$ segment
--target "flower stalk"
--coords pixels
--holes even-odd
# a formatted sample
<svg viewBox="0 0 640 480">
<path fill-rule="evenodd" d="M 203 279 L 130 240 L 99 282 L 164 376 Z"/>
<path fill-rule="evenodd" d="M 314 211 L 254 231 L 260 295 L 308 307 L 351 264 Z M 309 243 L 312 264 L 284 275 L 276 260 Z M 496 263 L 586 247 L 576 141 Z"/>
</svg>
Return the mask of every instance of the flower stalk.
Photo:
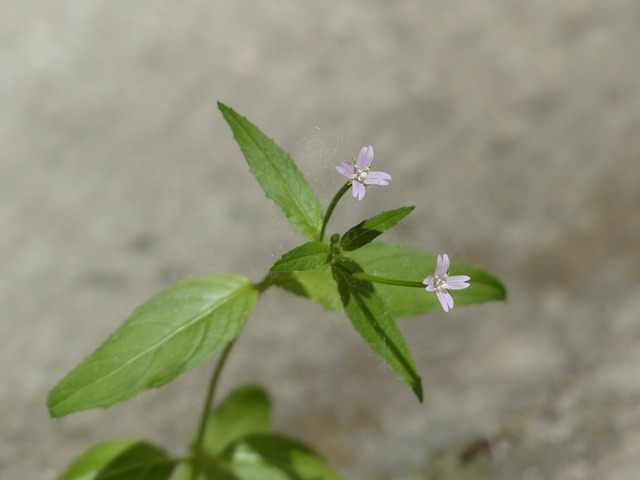
<svg viewBox="0 0 640 480">
<path fill-rule="evenodd" d="M 424 288 L 424 284 L 421 282 L 404 280 L 392 279 L 358 272 L 353 274 L 353 276 L 362 280 L 378 283 L 405 287 L 409 287 Z"/>
<path fill-rule="evenodd" d="M 338 191 L 334 196 L 330 203 L 324 216 L 322 225 L 320 233 L 318 237 L 318 241 L 322 242 L 324 238 L 326 227 L 332 215 L 335 208 L 342 197 L 348 190 L 351 185 L 351 182 L 346 182 Z"/>
</svg>

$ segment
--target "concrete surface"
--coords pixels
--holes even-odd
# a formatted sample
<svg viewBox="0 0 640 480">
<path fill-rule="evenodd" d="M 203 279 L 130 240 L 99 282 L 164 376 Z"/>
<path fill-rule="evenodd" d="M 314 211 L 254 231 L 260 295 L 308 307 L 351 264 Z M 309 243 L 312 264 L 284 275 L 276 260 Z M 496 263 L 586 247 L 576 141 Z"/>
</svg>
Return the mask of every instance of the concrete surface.
<svg viewBox="0 0 640 480">
<path fill-rule="evenodd" d="M 358 338 L 345 318 L 275 291 L 262 298 L 230 362 L 222 388 L 257 380 L 273 389 L 277 428 L 314 443 L 349 480 L 424 478 L 431 452 L 478 437 L 494 438 L 514 416 L 518 419 L 518 437 L 491 457 L 494 478 L 632 479 L 640 469 L 639 360 L 640 334 L 640 5 L 636 0 L 511 2 L 506 0 L 398 2 L 205 1 L 4 1 L 0 18 L 0 400 L 0 478 L 51 479 L 89 445 L 112 437 L 144 437 L 182 452 L 195 425 L 212 360 L 170 385 L 104 411 L 90 411 L 53 422 L 44 405 L 48 389 L 84 356 L 93 351 L 139 303 L 181 277 L 212 272 L 239 272 L 257 279 L 280 254 L 300 241 L 275 206 L 264 201 L 215 105 L 219 99 L 248 116 L 291 153 L 326 203 L 341 182 L 333 166 L 372 142 L 378 167 L 394 175 L 391 187 L 374 189 L 361 203 L 344 200 L 330 229 L 339 230 L 383 209 L 412 204 L 419 208 L 386 238 L 483 266 L 500 276 L 509 287 L 510 301 L 401 320 L 424 379 L 426 403 L 420 404 Z"/>
</svg>

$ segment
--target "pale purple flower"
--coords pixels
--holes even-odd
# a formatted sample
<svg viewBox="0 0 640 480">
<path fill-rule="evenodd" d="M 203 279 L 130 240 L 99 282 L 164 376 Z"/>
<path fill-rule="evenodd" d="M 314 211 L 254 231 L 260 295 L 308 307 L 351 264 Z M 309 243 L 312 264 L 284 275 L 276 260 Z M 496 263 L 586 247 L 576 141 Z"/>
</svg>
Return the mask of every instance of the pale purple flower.
<svg viewBox="0 0 640 480">
<path fill-rule="evenodd" d="M 352 163 L 345 161 L 340 165 L 336 167 L 337 171 L 352 181 L 352 194 L 360 200 L 365 196 L 366 190 L 365 186 L 374 185 L 387 186 L 391 177 L 388 173 L 376 171 L 371 171 L 371 165 L 374 155 L 373 149 L 371 145 L 369 146 L 362 147 L 357 157 Z"/>
<path fill-rule="evenodd" d="M 433 276 L 429 276 L 421 282 L 426 285 L 426 291 L 431 292 L 435 292 L 440 303 L 445 312 L 447 312 L 454 307 L 454 300 L 448 290 L 459 290 L 464 289 L 470 286 L 468 282 L 471 278 L 466 275 L 461 275 L 449 276 L 448 272 L 450 265 L 450 259 L 446 253 L 442 255 L 438 255 L 437 259 L 436 268 Z"/>
</svg>

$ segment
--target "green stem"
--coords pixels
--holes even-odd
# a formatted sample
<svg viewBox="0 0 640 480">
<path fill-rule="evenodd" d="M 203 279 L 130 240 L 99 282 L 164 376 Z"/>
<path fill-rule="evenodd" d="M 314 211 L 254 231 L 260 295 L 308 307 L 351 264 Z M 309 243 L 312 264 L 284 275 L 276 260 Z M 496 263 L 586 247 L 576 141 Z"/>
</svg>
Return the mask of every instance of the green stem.
<svg viewBox="0 0 640 480">
<path fill-rule="evenodd" d="M 211 379 L 207 393 L 206 398 L 201 417 L 196 440 L 192 448 L 193 456 L 193 463 L 191 473 L 191 480 L 196 480 L 202 470 L 203 450 L 203 443 L 207 425 L 207 421 L 212 408 L 216 389 L 222 370 L 231 351 L 235 343 L 235 339 L 227 344 L 218 360 Z"/>
<path fill-rule="evenodd" d="M 352 181 L 348 181 L 340 188 L 331 201 L 324 216 L 321 230 L 318 239 L 318 241 L 322 242 L 325 234 L 326 227 L 333 212 L 337 204 L 343 195 L 344 195 L 351 185 Z"/>
<path fill-rule="evenodd" d="M 401 280 L 391 279 L 383 277 L 376 276 L 358 272 L 353 274 L 356 277 L 363 280 L 379 283 L 391 285 L 408 287 L 425 288 L 425 285 L 421 282 Z"/>
</svg>

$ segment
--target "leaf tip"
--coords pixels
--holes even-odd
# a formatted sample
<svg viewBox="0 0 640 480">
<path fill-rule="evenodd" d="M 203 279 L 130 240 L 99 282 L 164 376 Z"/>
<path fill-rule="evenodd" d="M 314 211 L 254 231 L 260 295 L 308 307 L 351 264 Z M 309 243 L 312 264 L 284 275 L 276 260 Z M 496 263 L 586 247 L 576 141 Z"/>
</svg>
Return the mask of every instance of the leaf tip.
<svg viewBox="0 0 640 480">
<path fill-rule="evenodd" d="M 59 397 L 58 386 L 57 384 L 49 393 L 47 397 L 46 404 L 47 409 L 52 419 L 58 419 L 63 417 L 74 412 L 68 408 L 65 408 L 64 403 Z"/>
<path fill-rule="evenodd" d="M 498 281 L 501 291 L 501 300 L 507 301 L 506 300 L 508 299 L 508 295 L 507 290 L 504 284 L 500 281 Z"/>
<path fill-rule="evenodd" d="M 49 391 L 46 401 L 46 406 L 50 416 L 53 418 L 59 418 L 62 416 L 58 414 L 56 407 L 56 403 L 54 398 L 55 394 L 56 386 Z"/>
<path fill-rule="evenodd" d="M 412 383 L 412 389 L 416 395 L 420 403 L 424 403 L 424 398 L 423 391 L 422 380 L 420 376 L 416 375 Z"/>
</svg>

